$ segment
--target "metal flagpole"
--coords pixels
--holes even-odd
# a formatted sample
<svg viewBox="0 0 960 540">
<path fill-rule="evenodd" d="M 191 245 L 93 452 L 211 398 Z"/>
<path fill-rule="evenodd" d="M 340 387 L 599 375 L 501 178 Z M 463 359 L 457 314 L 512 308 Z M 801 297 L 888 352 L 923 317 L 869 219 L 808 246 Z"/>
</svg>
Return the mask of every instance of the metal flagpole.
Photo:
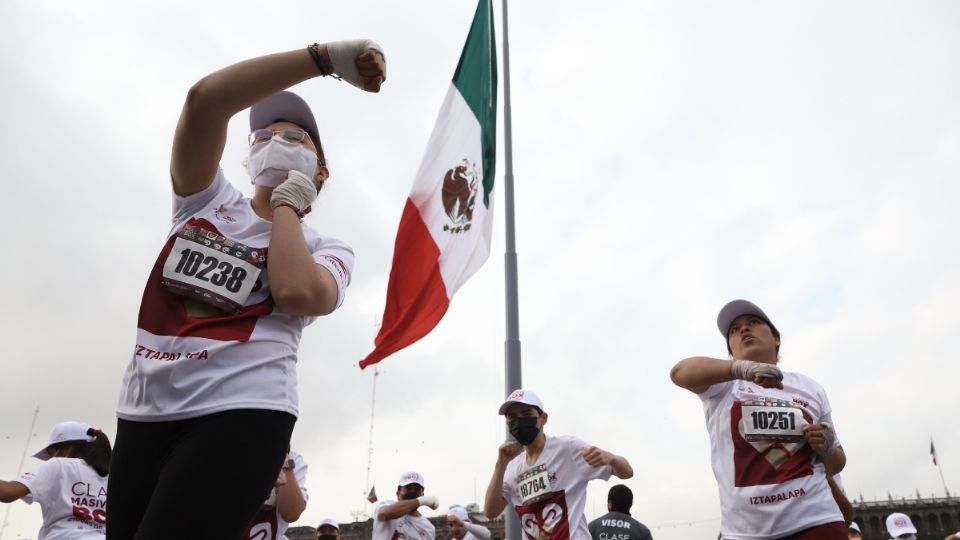
<svg viewBox="0 0 960 540">
<path fill-rule="evenodd" d="M 944 476 L 942 470 L 942 465 L 941 467 L 940 462 L 938 459 L 937 464 L 937 465 L 941 478 L 941 479 L 945 492 L 947 498 L 950 498 L 950 493 L 945 482 Z"/>
<path fill-rule="evenodd" d="M 365 488 L 368 494 L 370 487 L 370 476 L 372 467 L 373 447 L 374 421 L 375 407 L 376 385 L 379 374 L 378 368 L 375 364 L 374 369 L 373 384 L 371 402 L 370 425 L 368 443 L 368 459 L 366 477 Z"/>
<path fill-rule="evenodd" d="M 33 417 L 32 423 L 27 436 L 25 445 L 17 471 L 16 477 L 19 477 L 22 471 L 23 465 L 35 427 L 39 411 L 39 405 L 37 405 Z M 4 517 L 2 524 L 0 527 L 0 539 L 2 539 L 5 530 L 8 524 L 8 519 L 10 511 L 13 505 L 8 505 Z"/>
<path fill-rule="evenodd" d="M 937 457 L 933 439 L 932 438 L 930 443 L 931 449 L 931 455 L 933 459 L 933 463 L 937 466 L 945 492 L 946 497 L 949 499 L 950 497 L 950 493 L 945 482 L 945 479 L 942 471 L 942 467 L 940 461 Z"/>
<path fill-rule="evenodd" d="M 504 182 L 504 194 L 506 233 L 505 270 L 506 314 L 505 366 L 505 397 L 514 390 L 522 387 L 521 372 L 521 346 L 519 336 L 517 258 L 515 240 L 515 230 L 512 149 L 512 127 L 511 110 L 507 0 L 502 0 L 503 41 L 504 141 L 505 171 Z M 521 536 L 520 524 L 515 512 L 508 508 L 505 514 L 505 540 L 520 540 Z M 507 430 L 507 438 L 512 438 Z"/>
</svg>

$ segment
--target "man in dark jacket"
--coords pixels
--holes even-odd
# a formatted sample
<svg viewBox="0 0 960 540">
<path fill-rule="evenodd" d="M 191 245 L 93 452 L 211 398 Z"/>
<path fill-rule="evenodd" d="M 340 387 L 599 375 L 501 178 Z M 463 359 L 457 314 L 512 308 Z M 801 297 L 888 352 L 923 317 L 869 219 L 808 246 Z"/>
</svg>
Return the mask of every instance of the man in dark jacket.
<svg viewBox="0 0 960 540">
<path fill-rule="evenodd" d="M 619 484 L 610 488 L 608 495 L 608 513 L 589 523 L 588 528 L 593 540 L 653 540 L 648 528 L 630 516 L 630 511 L 633 501 L 632 491 L 625 485 Z"/>
</svg>

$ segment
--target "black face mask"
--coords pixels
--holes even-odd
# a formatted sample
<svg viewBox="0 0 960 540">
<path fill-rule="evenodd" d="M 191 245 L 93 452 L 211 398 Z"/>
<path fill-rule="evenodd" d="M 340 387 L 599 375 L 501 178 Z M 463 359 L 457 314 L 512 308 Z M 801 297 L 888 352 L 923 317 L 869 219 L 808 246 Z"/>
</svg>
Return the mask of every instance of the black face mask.
<svg viewBox="0 0 960 540">
<path fill-rule="evenodd" d="M 405 493 L 401 495 L 401 500 L 410 500 L 417 499 L 419 496 L 418 492 L 414 491 L 410 491 Z"/>
<path fill-rule="evenodd" d="M 335 535 L 319 535 L 316 540 L 337 540 L 338 537 Z"/>
<path fill-rule="evenodd" d="M 526 446 L 533 442 L 541 431 L 536 424 L 539 417 L 518 417 L 509 423 L 509 432 L 521 445 Z"/>
</svg>

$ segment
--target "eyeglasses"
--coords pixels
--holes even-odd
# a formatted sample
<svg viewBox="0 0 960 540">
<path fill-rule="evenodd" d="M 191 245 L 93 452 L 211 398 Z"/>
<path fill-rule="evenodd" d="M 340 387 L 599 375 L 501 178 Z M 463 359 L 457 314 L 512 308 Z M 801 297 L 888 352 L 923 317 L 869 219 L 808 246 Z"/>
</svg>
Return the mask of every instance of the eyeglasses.
<svg viewBox="0 0 960 540">
<path fill-rule="evenodd" d="M 299 143 L 309 136 L 304 130 L 297 128 L 285 128 L 276 130 L 266 129 L 258 129 L 249 134 L 248 141 L 250 146 L 271 140 L 276 135 L 280 135 L 283 140 L 293 143 Z"/>
</svg>

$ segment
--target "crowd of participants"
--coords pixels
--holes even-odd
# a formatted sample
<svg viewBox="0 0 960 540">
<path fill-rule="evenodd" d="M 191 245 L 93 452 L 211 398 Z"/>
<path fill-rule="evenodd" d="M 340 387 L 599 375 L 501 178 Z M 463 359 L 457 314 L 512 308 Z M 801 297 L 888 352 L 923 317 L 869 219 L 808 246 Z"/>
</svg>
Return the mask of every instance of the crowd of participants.
<svg viewBox="0 0 960 540">
<path fill-rule="evenodd" d="M 587 523 L 584 510 L 588 482 L 595 479 L 630 478 L 634 472 L 626 459 L 571 436 L 548 436 L 544 431 L 548 416 L 540 397 L 531 390 L 516 390 L 499 408 L 515 441 L 502 443 L 485 498 L 485 519 L 496 519 L 506 510 L 517 514 L 525 539 L 652 540 L 651 530 L 632 516 L 633 492 L 623 484 L 612 485 L 607 494 L 607 513 Z M 13 481 L 0 481 L 0 501 L 38 502 L 44 519 L 38 535 L 39 540 L 74 539 L 92 540 L 105 538 L 107 526 L 107 479 L 112 455 L 109 441 L 102 431 L 72 420 L 55 426 L 45 446 L 33 456 L 45 463 Z M 298 520 L 308 504 L 307 465 L 300 453 L 290 449 L 268 495 L 240 537 L 218 535 L 238 540 L 285 540 L 289 524 Z M 424 476 L 414 470 L 401 475 L 397 483 L 396 498 L 377 502 L 373 508 L 372 540 L 436 540 L 435 525 L 419 512 L 424 507 L 436 510 L 440 507 L 437 497 L 426 494 Z M 474 523 L 464 506 L 450 506 L 446 513 L 447 531 L 451 540 L 491 540 L 491 531 L 481 523 Z M 860 528 L 853 518 L 853 506 L 845 496 L 839 476 L 826 478 L 834 511 L 841 516 L 845 539 L 862 539 Z M 916 540 L 917 529 L 906 514 L 894 513 L 888 516 L 885 523 L 891 539 Z M 340 540 L 340 524 L 335 519 L 325 518 L 316 527 L 316 540 Z M 804 532 L 774 538 L 827 538 L 823 536 L 803 536 Z M 959 532 L 944 540 L 960 540 Z M 741 537 L 721 534 L 719 538 Z M 182 538 L 198 538 L 185 533 Z"/>
<path fill-rule="evenodd" d="M 341 306 L 353 269 L 353 251 L 346 243 L 320 234 L 302 220 L 334 173 L 322 146 L 315 115 L 304 100 L 286 89 L 309 79 L 334 75 L 365 91 L 378 92 L 386 77 L 386 61 L 380 46 L 366 39 L 319 44 L 239 62 L 203 77 L 189 91 L 175 131 L 169 173 L 173 196 L 171 227 L 144 288 L 134 349 L 122 381 L 114 448 L 100 430 L 78 422 L 59 423 L 36 456 L 45 463 L 14 480 L 0 482 L 0 501 L 38 502 L 44 515 L 39 540 L 74 539 L 145 540 L 173 538 L 279 540 L 308 506 L 307 463 L 289 444 L 297 417 L 296 353 L 304 327 Z M 729 539 L 842 539 L 859 535 L 838 480 L 846 462 L 824 388 L 807 376 L 778 369 L 780 333 L 769 317 L 753 303 L 737 300 L 722 308 L 717 322 L 731 358 L 690 357 L 679 362 L 669 374 L 674 383 L 695 393 L 703 404 L 721 507 L 721 537 Z M 488 520 L 515 511 L 525 538 L 532 540 L 651 540 L 651 531 L 631 516 L 632 492 L 621 484 L 608 491 L 608 513 L 588 524 L 584 512 L 588 482 L 634 476 L 628 459 L 569 435 L 546 436 L 548 412 L 536 392 L 518 388 L 499 407 L 512 439 L 500 445 L 482 509 Z M 418 472 L 402 474 L 395 498 L 374 506 L 373 540 L 434 540 L 436 529 L 418 510 L 440 508 L 436 497 L 424 494 L 425 481 Z M 230 118 L 249 107 L 250 134 L 245 166 L 254 188 L 246 197 L 228 181 L 220 167 Z M 447 519 L 452 538 L 488 540 L 491 532 L 458 506 L 449 508 Z M 892 538 L 911 538 L 917 533 L 907 516 L 894 513 L 886 522 Z M 331 518 L 319 523 L 317 540 L 338 540 L 341 527 Z"/>
</svg>

